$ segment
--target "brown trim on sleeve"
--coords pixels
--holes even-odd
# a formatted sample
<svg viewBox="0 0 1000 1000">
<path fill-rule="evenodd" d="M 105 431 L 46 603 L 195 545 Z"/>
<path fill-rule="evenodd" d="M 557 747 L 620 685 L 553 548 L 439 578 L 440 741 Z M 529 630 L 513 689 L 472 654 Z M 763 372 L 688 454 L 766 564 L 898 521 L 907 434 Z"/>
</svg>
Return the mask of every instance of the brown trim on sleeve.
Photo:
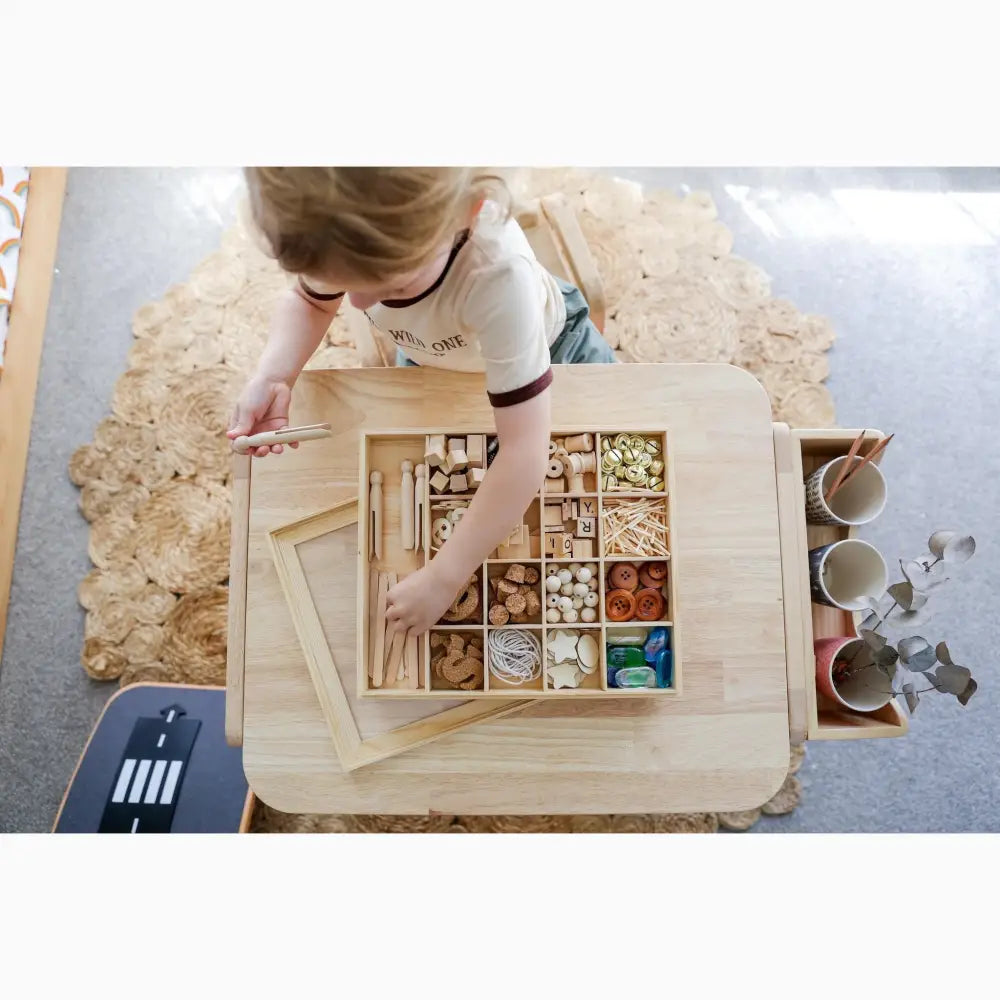
<svg viewBox="0 0 1000 1000">
<path fill-rule="evenodd" d="M 462 231 L 458 240 L 451 250 L 447 263 L 439 276 L 431 286 L 418 295 L 410 299 L 382 300 L 380 305 L 390 308 L 406 308 L 419 302 L 437 290 L 445 279 L 459 252 L 469 239 L 470 231 L 467 229 Z"/>
<path fill-rule="evenodd" d="M 551 365 L 542 375 L 529 384 L 519 388 L 501 393 L 487 393 L 491 405 L 495 408 L 504 408 L 528 401 L 545 391 L 550 385 L 553 379 Z"/>
<path fill-rule="evenodd" d="M 343 291 L 333 294 L 320 293 L 312 290 L 300 276 L 298 279 L 299 286 L 304 293 L 311 298 L 320 301 L 332 301 L 340 298 L 345 294 Z"/>
</svg>

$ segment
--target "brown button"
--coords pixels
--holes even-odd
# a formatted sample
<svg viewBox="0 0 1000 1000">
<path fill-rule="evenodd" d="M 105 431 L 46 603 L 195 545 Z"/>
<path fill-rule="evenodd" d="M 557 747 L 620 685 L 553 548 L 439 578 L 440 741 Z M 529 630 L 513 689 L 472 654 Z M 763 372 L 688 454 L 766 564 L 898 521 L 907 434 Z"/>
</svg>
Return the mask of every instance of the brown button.
<svg viewBox="0 0 1000 1000">
<path fill-rule="evenodd" d="M 643 587 L 658 589 L 666 578 L 667 572 L 666 563 L 647 562 L 642 564 L 639 568 L 639 579 Z"/>
<path fill-rule="evenodd" d="M 639 591 L 634 597 L 636 615 L 641 621 L 655 621 L 661 619 L 665 606 L 665 602 L 661 593 L 657 589 L 648 588 Z"/>
<path fill-rule="evenodd" d="M 631 619 L 636 609 L 636 600 L 630 591 L 620 589 L 609 592 L 606 598 L 606 610 L 609 619 L 616 622 L 625 621 Z"/>
<path fill-rule="evenodd" d="M 632 563 L 615 563 L 609 574 L 609 582 L 612 587 L 632 592 L 638 589 L 639 583 L 638 571 Z"/>
</svg>

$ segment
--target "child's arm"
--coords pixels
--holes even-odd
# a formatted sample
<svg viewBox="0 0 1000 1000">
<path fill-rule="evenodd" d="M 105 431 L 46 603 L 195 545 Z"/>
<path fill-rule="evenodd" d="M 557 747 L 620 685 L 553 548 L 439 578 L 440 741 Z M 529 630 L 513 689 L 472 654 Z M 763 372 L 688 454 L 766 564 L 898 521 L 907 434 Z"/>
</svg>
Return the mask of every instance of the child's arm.
<svg viewBox="0 0 1000 1000">
<path fill-rule="evenodd" d="M 317 348 L 339 308 L 341 298 L 325 301 L 311 299 L 296 285 L 281 295 L 273 317 L 267 343 L 258 363 L 257 369 L 243 390 L 236 405 L 228 434 L 229 438 L 287 427 L 292 389 L 302 369 Z M 255 454 L 259 457 L 283 451 L 282 445 L 257 447 Z"/>
<path fill-rule="evenodd" d="M 399 628 L 421 634 L 437 622 L 461 589 L 494 549 L 507 538 L 538 492 L 545 476 L 550 435 L 550 390 L 546 390 L 524 403 L 494 409 L 500 447 L 467 511 L 444 546 L 428 565 L 405 578 L 389 591 L 387 618 Z"/>
</svg>

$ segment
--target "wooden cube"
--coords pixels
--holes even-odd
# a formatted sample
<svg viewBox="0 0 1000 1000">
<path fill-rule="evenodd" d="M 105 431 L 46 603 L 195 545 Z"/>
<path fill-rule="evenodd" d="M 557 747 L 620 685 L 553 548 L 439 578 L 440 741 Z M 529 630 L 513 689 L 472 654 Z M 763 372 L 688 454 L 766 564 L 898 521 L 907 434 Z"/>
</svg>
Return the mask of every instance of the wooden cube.
<svg viewBox="0 0 1000 1000">
<path fill-rule="evenodd" d="M 430 479 L 429 483 L 432 494 L 441 495 L 449 484 L 449 477 L 442 471 L 438 469 Z"/>
<path fill-rule="evenodd" d="M 546 531 L 555 528 L 562 529 L 563 525 L 563 505 L 548 503 L 543 505 L 543 521 Z"/>
<path fill-rule="evenodd" d="M 461 493 L 466 491 L 468 487 L 466 476 L 464 473 L 457 473 L 450 476 L 450 489 L 452 493 Z"/>
<path fill-rule="evenodd" d="M 584 517 L 597 517 L 597 503 L 596 499 L 581 499 L 579 502 L 579 516 Z"/>
<path fill-rule="evenodd" d="M 572 546 L 572 558 L 575 560 L 588 560 L 593 559 L 595 555 L 594 551 L 595 543 L 592 539 L 574 539 Z"/>
<path fill-rule="evenodd" d="M 563 522 L 573 519 L 576 515 L 575 508 L 575 504 L 568 500 L 563 500 L 561 507 L 561 514 Z"/>
<path fill-rule="evenodd" d="M 445 439 L 444 435 L 432 435 L 428 437 L 426 453 L 424 457 L 428 465 L 435 467 L 442 465 L 445 459 L 446 454 Z"/>
<path fill-rule="evenodd" d="M 485 477 L 486 470 L 480 467 L 473 467 L 467 471 L 466 476 L 468 487 L 473 490 L 477 489 L 482 483 Z"/>
<path fill-rule="evenodd" d="M 485 466 L 486 458 L 486 439 L 485 435 L 469 435 L 466 442 L 466 450 L 469 466 L 475 469 L 481 469 Z"/>
<path fill-rule="evenodd" d="M 466 438 L 449 438 L 447 441 L 447 451 L 466 451 Z"/>
<path fill-rule="evenodd" d="M 541 534 L 537 532 L 532 532 L 529 537 L 528 558 L 537 559 L 541 557 L 542 551 L 542 541 Z"/>
<path fill-rule="evenodd" d="M 576 520 L 575 535 L 579 538 L 596 538 L 596 517 L 581 517 Z"/>
<path fill-rule="evenodd" d="M 466 451 L 453 449 L 448 451 L 447 458 L 448 464 L 450 465 L 451 471 L 456 472 L 464 471 L 468 464 L 468 459 Z"/>
<path fill-rule="evenodd" d="M 573 535 L 569 533 L 564 533 L 559 536 L 559 546 L 558 555 L 564 558 L 572 558 L 573 540 Z"/>
<path fill-rule="evenodd" d="M 565 477 L 559 477 L 557 478 L 546 478 L 544 484 L 544 491 L 546 494 L 557 493 L 566 493 L 566 486 Z"/>
<path fill-rule="evenodd" d="M 545 539 L 544 550 L 547 558 L 558 558 L 561 554 L 562 549 L 561 544 L 563 536 L 561 533 L 551 532 L 545 532 Z"/>
</svg>

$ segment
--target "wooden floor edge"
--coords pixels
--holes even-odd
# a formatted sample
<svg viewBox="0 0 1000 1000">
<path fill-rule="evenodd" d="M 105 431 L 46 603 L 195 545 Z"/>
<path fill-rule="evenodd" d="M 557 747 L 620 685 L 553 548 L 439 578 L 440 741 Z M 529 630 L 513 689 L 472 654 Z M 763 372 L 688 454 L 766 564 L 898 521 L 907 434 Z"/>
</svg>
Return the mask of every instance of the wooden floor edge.
<svg viewBox="0 0 1000 1000">
<path fill-rule="evenodd" d="M 55 262 L 67 175 L 66 167 L 30 167 L 30 180 L 23 227 L 17 280 L 11 308 L 6 349 L 0 381 L 0 653 L 2 657 L 21 503 L 44 335 Z"/>
</svg>

